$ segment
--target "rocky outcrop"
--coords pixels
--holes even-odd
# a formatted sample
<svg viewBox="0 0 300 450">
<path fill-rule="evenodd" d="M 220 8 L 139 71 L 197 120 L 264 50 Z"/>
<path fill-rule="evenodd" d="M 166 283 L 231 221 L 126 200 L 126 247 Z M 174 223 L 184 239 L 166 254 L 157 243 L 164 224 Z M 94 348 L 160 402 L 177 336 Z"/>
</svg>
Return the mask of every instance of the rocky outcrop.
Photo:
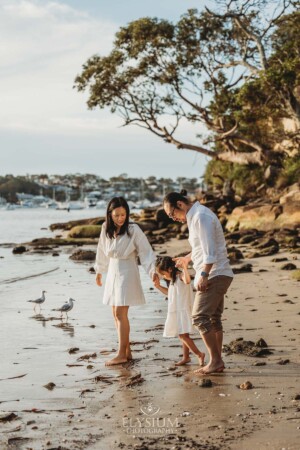
<svg viewBox="0 0 300 450">
<path fill-rule="evenodd" d="M 300 203 L 300 188 L 298 183 L 295 183 L 284 191 L 283 195 L 280 197 L 279 201 L 281 205 L 289 204 L 294 203 Z"/>
<path fill-rule="evenodd" d="M 70 222 L 59 223 L 55 223 L 50 225 L 50 229 L 51 231 L 58 230 L 64 230 L 68 231 L 72 229 L 72 228 L 76 226 L 93 225 L 101 225 L 105 222 L 105 217 L 99 217 L 97 218 L 84 219 L 69 221 Z"/>
<path fill-rule="evenodd" d="M 26 247 L 21 245 L 22 246 L 17 246 L 13 248 L 12 252 L 14 253 L 12 254 L 21 254 L 27 251 Z"/>
<path fill-rule="evenodd" d="M 83 238 L 65 238 L 67 239 L 61 238 L 37 238 L 39 239 L 35 239 L 32 241 L 25 244 L 33 247 L 50 246 L 74 246 L 90 245 L 97 244 L 98 240 L 99 239 Z"/>
<path fill-rule="evenodd" d="M 80 225 L 74 227 L 69 231 L 68 236 L 68 237 L 73 238 L 99 238 L 99 237 L 101 230 L 101 225 Z"/>
<path fill-rule="evenodd" d="M 73 253 L 70 257 L 70 259 L 77 261 L 94 261 L 96 257 L 96 253 L 94 251 L 88 250 L 77 250 L 77 251 Z"/>
<path fill-rule="evenodd" d="M 273 229 L 275 222 L 277 218 L 282 212 L 282 207 L 279 205 L 246 205 L 235 208 L 229 217 L 226 226 L 227 230 L 254 228 L 261 230 L 266 230 Z"/>
<path fill-rule="evenodd" d="M 296 228 L 300 226 L 300 185 L 296 183 L 284 191 L 271 202 L 271 200 L 262 201 L 262 199 L 252 203 L 234 208 L 231 214 L 227 215 L 227 219 L 226 229 L 230 231 L 253 228 L 260 230 L 278 230 L 282 228 Z"/>
<path fill-rule="evenodd" d="M 144 220 L 137 220 L 135 221 L 145 233 L 147 231 L 152 231 L 157 229 L 158 225 L 156 221 L 152 218 L 148 220 L 142 219 Z"/>
</svg>

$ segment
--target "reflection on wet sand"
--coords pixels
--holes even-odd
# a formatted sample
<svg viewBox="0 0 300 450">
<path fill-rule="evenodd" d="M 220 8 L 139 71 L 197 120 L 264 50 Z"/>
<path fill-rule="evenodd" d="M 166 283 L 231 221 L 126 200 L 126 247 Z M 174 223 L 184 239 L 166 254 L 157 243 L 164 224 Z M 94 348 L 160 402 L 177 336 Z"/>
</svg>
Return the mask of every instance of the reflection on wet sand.
<svg viewBox="0 0 300 450">
<path fill-rule="evenodd" d="M 53 325 L 54 327 L 62 329 L 64 332 L 68 333 L 70 337 L 74 337 L 75 332 L 74 330 L 74 326 L 73 326 L 67 322 L 61 322 L 60 324 L 54 325 Z"/>
<path fill-rule="evenodd" d="M 74 337 L 74 326 L 73 326 L 67 321 L 64 322 L 60 317 L 46 317 L 42 314 L 37 314 L 35 315 L 30 317 L 30 318 L 42 323 L 43 327 L 45 327 L 47 322 L 50 321 L 60 321 L 60 323 L 58 324 L 53 325 L 54 327 L 59 328 L 68 333 L 70 337 Z"/>
</svg>

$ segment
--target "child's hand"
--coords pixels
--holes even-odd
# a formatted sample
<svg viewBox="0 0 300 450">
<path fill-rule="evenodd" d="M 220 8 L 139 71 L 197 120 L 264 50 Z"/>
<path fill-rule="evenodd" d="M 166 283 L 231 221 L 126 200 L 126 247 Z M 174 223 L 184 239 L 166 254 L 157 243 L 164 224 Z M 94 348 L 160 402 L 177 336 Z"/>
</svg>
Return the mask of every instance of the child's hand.
<svg viewBox="0 0 300 450">
<path fill-rule="evenodd" d="M 101 274 L 97 274 L 96 277 L 96 283 L 100 288 L 102 285 L 102 276 Z"/>
<path fill-rule="evenodd" d="M 159 276 L 155 271 L 152 276 L 152 281 L 155 282 L 155 280 L 159 280 Z"/>
<path fill-rule="evenodd" d="M 160 286 L 160 282 L 159 277 L 158 277 L 154 279 L 153 283 L 156 288 L 159 288 Z"/>
</svg>

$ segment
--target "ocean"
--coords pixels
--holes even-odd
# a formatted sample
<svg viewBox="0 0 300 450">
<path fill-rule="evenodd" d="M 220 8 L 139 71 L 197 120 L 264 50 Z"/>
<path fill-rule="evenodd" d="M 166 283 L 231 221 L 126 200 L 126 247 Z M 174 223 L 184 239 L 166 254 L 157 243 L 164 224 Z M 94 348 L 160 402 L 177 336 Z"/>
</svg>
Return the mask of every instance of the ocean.
<svg viewBox="0 0 300 450">
<path fill-rule="evenodd" d="M 98 209 L 96 210 L 87 209 L 66 211 L 62 210 L 55 210 L 43 208 L 21 208 L 23 209 L 8 210 L 0 209 L 0 244 L 7 243 L 20 243 L 29 241 L 35 238 L 45 237 L 49 237 L 53 235 L 48 228 L 50 224 L 58 222 L 66 222 L 70 220 L 99 217 L 105 216 L 105 210 Z"/>
</svg>

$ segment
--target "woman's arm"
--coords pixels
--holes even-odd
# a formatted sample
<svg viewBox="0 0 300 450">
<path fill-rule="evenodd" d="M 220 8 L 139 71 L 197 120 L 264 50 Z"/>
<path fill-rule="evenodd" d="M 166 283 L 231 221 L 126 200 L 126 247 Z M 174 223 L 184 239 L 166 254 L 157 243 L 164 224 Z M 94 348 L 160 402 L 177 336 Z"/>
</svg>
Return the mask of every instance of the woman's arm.
<svg viewBox="0 0 300 450">
<path fill-rule="evenodd" d="M 109 261 L 109 259 L 104 252 L 106 238 L 105 231 L 105 224 L 102 225 L 102 226 L 100 235 L 97 248 L 96 258 L 94 268 L 97 275 L 101 275 L 102 273 L 107 272 Z M 100 284 L 97 282 L 98 285 L 102 285 Z M 101 279 L 100 282 L 101 284 Z"/>
<path fill-rule="evenodd" d="M 155 262 L 156 258 L 151 246 L 146 236 L 139 226 L 136 223 L 134 226 L 134 241 L 135 245 L 141 264 L 146 272 L 152 279 L 154 282 L 154 278 L 158 278 L 157 274 L 155 274 Z"/>
</svg>

